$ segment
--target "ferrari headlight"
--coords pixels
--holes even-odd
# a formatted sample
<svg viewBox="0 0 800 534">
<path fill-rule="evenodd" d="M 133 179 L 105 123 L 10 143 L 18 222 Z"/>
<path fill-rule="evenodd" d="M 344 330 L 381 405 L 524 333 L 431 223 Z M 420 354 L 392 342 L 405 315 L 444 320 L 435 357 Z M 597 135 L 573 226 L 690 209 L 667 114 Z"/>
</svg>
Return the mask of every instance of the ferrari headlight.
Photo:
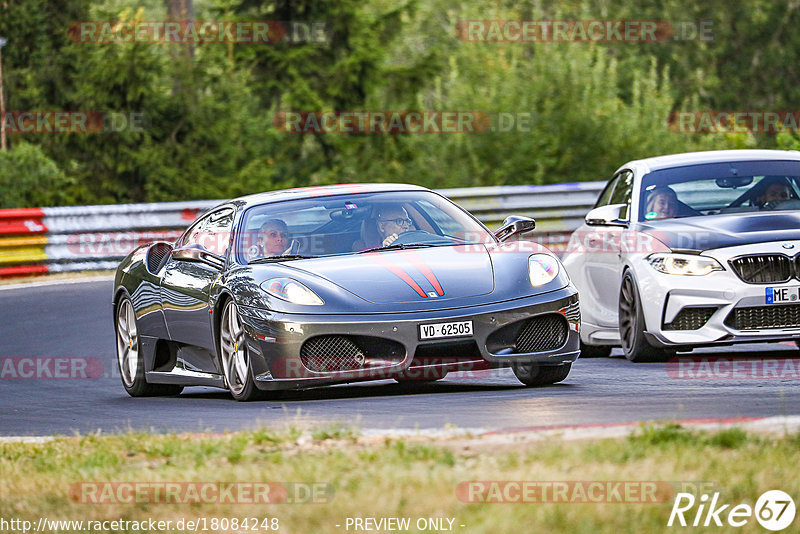
<svg viewBox="0 0 800 534">
<path fill-rule="evenodd" d="M 323 305 L 324 301 L 316 294 L 304 285 L 297 281 L 289 278 L 275 278 L 264 281 L 261 285 L 262 289 L 272 296 L 295 304 L 304 305 Z"/>
<path fill-rule="evenodd" d="M 658 253 L 650 255 L 647 259 L 651 266 L 658 271 L 666 274 L 696 276 L 703 276 L 715 271 L 720 271 L 724 268 L 713 258 L 705 256 L 668 253 Z"/>
<path fill-rule="evenodd" d="M 559 263 L 557 259 L 549 255 L 538 253 L 529 256 L 529 275 L 531 284 L 535 287 L 538 287 L 548 283 L 556 277 L 559 271 Z"/>
</svg>

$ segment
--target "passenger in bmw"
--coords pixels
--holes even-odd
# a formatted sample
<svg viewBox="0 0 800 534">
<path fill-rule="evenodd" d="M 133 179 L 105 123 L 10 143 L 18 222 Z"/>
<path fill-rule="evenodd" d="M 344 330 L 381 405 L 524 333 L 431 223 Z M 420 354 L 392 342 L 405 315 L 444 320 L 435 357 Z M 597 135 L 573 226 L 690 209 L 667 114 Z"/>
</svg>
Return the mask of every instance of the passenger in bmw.
<svg viewBox="0 0 800 534">
<path fill-rule="evenodd" d="M 676 216 L 678 212 L 678 202 L 677 195 L 674 190 L 666 186 L 654 188 L 649 194 L 647 198 L 645 217 L 648 220 L 672 218 Z"/>
</svg>

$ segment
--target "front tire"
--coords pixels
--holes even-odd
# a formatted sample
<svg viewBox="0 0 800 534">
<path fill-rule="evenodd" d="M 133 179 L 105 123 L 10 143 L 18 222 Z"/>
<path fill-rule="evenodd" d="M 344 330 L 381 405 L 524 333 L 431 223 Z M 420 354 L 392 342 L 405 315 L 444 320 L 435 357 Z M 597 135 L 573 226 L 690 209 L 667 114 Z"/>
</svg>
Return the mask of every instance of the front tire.
<svg viewBox="0 0 800 534">
<path fill-rule="evenodd" d="M 567 363 L 559 365 L 543 365 L 535 363 L 521 363 L 512 365 L 512 369 L 518 380 L 527 386 L 541 386 L 550 385 L 562 381 L 566 379 L 571 369 L 571 363 Z"/>
<path fill-rule="evenodd" d="M 220 326 L 220 355 L 225 383 L 234 399 L 238 401 L 249 401 L 263 398 L 263 392 L 256 387 L 250 363 L 250 357 L 243 328 L 236 305 L 233 300 L 229 300 L 225 303 Z"/>
<path fill-rule="evenodd" d="M 125 296 L 120 300 L 117 310 L 115 322 L 116 328 L 117 361 L 123 385 L 128 394 L 133 397 L 154 396 L 172 396 L 177 395 L 183 390 L 183 386 L 164 384 L 150 384 L 146 382 L 143 358 L 141 357 L 140 342 L 137 323 L 132 303 L 129 297 Z"/>
<path fill-rule="evenodd" d="M 633 362 L 657 362 L 666 360 L 666 352 L 649 344 L 644 335 L 645 327 L 645 321 L 641 303 L 641 299 L 634 278 L 630 271 L 626 271 L 621 286 L 619 302 L 619 328 L 623 351 L 626 358 Z"/>
</svg>

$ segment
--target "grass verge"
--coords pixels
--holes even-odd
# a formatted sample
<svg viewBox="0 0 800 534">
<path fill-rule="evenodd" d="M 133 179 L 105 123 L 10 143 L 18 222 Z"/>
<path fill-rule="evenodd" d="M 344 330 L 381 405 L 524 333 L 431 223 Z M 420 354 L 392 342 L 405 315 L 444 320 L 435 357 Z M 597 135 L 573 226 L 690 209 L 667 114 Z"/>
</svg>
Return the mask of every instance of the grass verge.
<svg viewBox="0 0 800 534">
<path fill-rule="evenodd" d="M 702 488 L 720 492 L 720 502 L 753 505 L 761 492 L 779 488 L 796 498 L 800 495 L 800 480 L 796 475 L 800 433 L 778 437 L 750 434 L 736 428 L 715 432 L 689 430 L 677 425 L 648 426 L 625 438 L 579 441 L 545 440 L 495 448 L 480 437 L 410 438 L 366 437 L 347 427 L 333 426 L 310 431 L 266 429 L 217 435 L 160 435 L 141 433 L 101 436 L 60 437 L 45 443 L 0 443 L 0 518 L 23 518 L 36 523 L 40 517 L 65 520 L 173 520 L 172 533 L 178 520 L 205 518 L 210 532 L 263 531 L 220 525 L 211 530 L 211 518 L 259 518 L 277 518 L 278 532 L 301 533 L 354 532 L 346 518 L 410 518 L 410 532 L 416 532 L 419 518 L 451 518 L 453 532 L 474 533 L 552 532 L 587 533 L 667 532 L 675 529 L 666 526 L 675 495 L 660 495 L 662 502 L 575 502 L 575 493 L 568 493 L 568 502 L 480 503 L 468 504 L 462 487 L 471 481 L 618 481 L 667 483 L 672 489 Z M 218 503 L 200 496 L 198 504 L 185 489 L 192 484 L 227 482 L 279 483 L 290 500 L 311 499 L 319 503 Z M 184 483 L 175 503 L 154 502 L 153 483 Z M 118 502 L 131 494 L 115 493 L 125 484 L 151 488 L 147 494 L 132 497 L 132 502 L 91 503 L 92 498 L 104 495 Z M 753 517 L 745 529 L 718 528 L 714 531 L 763 532 Z M 136 528 L 122 527 L 108 531 L 137 532 Z"/>
</svg>

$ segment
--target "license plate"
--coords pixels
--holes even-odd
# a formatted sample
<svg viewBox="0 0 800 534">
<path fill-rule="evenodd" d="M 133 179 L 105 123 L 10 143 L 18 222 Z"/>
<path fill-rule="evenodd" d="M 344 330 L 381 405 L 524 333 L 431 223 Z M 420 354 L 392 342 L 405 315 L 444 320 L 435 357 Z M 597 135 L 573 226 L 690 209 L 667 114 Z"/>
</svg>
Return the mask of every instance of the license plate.
<svg viewBox="0 0 800 534">
<path fill-rule="evenodd" d="M 769 304 L 795 303 L 800 301 L 800 287 L 797 286 L 793 287 L 766 287 L 766 303 Z"/>
<path fill-rule="evenodd" d="M 469 321 L 439 323 L 420 325 L 420 340 L 430 339 L 468 336 L 473 335 L 473 324 L 471 320 Z"/>
</svg>

